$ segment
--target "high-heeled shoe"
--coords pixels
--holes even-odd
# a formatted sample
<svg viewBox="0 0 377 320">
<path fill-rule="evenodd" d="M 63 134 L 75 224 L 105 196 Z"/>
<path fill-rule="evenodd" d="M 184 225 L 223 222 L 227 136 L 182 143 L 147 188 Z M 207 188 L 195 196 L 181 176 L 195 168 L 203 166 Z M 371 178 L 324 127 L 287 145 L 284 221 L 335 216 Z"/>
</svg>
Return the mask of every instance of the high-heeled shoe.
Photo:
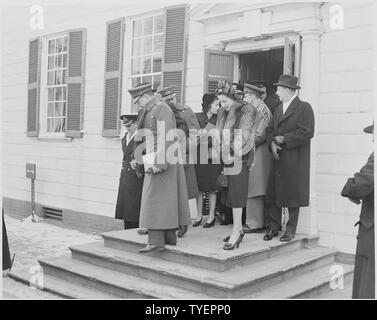
<svg viewBox="0 0 377 320">
<path fill-rule="evenodd" d="M 203 228 L 209 228 L 214 226 L 215 224 L 215 218 L 212 218 L 214 219 L 210 222 L 206 222 L 203 226 Z"/>
<path fill-rule="evenodd" d="M 223 242 L 228 242 L 230 238 L 230 234 L 228 237 L 227 235 L 224 239 L 223 237 Z"/>
<path fill-rule="evenodd" d="M 192 226 L 195 227 L 199 226 L 200 225 L 201 225 L 203 217 L 200 217 L 202 218 L 198 221 L 195 221 Z"/>
<path fill-rule="evenodd" d="M 240 230 L 240 234 L 235 243 L 234 244 L 228 243 L 230 242 L 225 243 L 223 249 L 226 250 L 232 250 L 236 247 L 237 248 L 239 248 L 239 244 L 242 242 L 244 235 L 245 234 L 243 230 Z"/>
</svg>

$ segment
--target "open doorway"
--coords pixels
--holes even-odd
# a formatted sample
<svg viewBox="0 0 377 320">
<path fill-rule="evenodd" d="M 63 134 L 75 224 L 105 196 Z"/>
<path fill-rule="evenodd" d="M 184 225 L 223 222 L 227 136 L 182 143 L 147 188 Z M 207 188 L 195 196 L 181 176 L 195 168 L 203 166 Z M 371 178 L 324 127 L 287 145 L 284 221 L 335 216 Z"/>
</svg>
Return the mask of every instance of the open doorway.
<svg viewBox="0 0 377 320">
<path fill-rule="evenodd" d="M 267 82 L 271 90 L 276 91 L 276 87 L 273 87 L 272 84 L 278 81 L 279 76 L 283 74 L 284 66 L 284 48 L 277 48 L 264 51 L 251 52 L 247 53 L 239 54 L 239 81 L 242 83 L 252 80 L 263 80 Z"/>
</svg>

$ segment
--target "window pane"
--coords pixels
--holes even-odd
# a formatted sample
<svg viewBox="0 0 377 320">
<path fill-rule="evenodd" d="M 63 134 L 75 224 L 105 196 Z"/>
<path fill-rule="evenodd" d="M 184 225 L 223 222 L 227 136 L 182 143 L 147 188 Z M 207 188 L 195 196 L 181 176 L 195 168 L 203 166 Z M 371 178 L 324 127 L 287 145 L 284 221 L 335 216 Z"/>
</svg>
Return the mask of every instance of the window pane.
<svg viewBox="0 0 377 320">
<path fill-rule="evenodd" d="M 136 77 L 138 78 L 133 78 L 132 81 L 132 88 L 133 88 L 140 84 L 142 80 L 142 78 L 140 77 Z"/>
<path fill-rule="evenodd" d="M 66 117 L 66 102 L 63 102 L 62 105 L 62 116 Z"/>
<path fill-rule="evenodd" d="M 67 100 L 67 88 L 65 87 L 63 87 L 63 100 Z"/>
<path fill-rule="evenodd" d="M 48 88 L 48 101 L 54 101 L 54 88 Z"/>
<path fill-rule="evenodd" d="M 66 68 L 67 66 L 67 54 L 63 54 L 63 68 Z"/>
<path fill-rule="evenodd" d="M 147 56 L 142 58 L 142 68 L 141 73 L 144 74 L 151 73 L 151 56 Z"/>
<path fill-rule="evenodd" d="M 141 55 L 141 46 L 142 40 L 140 39 L 136 39 L 134 40 L 133 41 L 132 55 L 134 56 L 138 56 Z"/>
<path fill-rule="evenodd" d="M 163 35 L 157 35 L 159 36 L 154 36 L 154 50 L 155 54 L 157 52 L 162 52 L 163 40 Z"/>
<path fill-rule="evenodd" d="M 49 51 L 48 49 L 49 54 L 52 53 L 56 52 L 55 51 L 55 40 L 49 40 Z"/>
<path fill-rule="evenodd" d="M 152 76 L 146 76 L 148 77 L 143 77 L 142 82 L 145 83 L 152 83 Z"/>
<path fill-rule="evenodd" d="M 65 116 L 64 105 L 65 104 L 61 102 L 57 102 L 56 104 L 55 102 L 55 117 L 58 117 Z"/>
<path fill-rule="evenodd" d="M 60 118 L 55 118 L 54 121 L 54 132 L 61 132 L 65 131 L 63 129 L 64 119 Z"/>
<path fill-rule="evenodd" d="M 138 58 L 133 58 L 132 61 L 132 66 L 131 73 L 132 75 L 139 74 L 140 74 L 140 60 L 142 59 Z"/>
<path fill-rule="evenodd" d="M 56 41 L 56 52 L 62 52 L 63 46 L 63 40 L 62 38 L 58 38 Z"/>
<path fill-rule="evenodd" d="M 55 71 L 55 84 L 58 85 L 62 84 L 62 75 L 61 71 Z"/>
<path fill-rule="evenodd" d="M 66 84 L 67 72 L 68 71 L 64 70 L 62 72 L 62 84 Z"/>
<path fill-rule="evenodd" d="M 160 15 L 155 17 L 155 29 L 154 33 L 158 33 L 163 32 L 164 16 L 165 15 Z"/>
<path fill-rule="evenodd" d="M 57 87 L 56 90 L 55 97 L 55 101 L 61 101 L 62 99 L 63 88 L 61 87 Z"/>
<path fill-rule="evenodd" d="M 139 20 L 135 20 L 133 24 L 133 37 L 140 37 L 142 34 L 142 23 L 141 19 L 137 19 Z"/>
<path fill-rule="evenodd" d="M 63 51 L 67 51 L 68 43 L 68 37 L 64 37 L 63 44 Z"/>
<path fill-rule="evenodd" d="M 151 54 L 152 52 L 152 36 L 147 37 L 143 38 L 143 52 L 144 56 L 146 54 Z"/>
<path fill-rule="evenodd" d="M 153 17 L 148 17 L 150 18 L 143 19 L 143 36 L 147 35 L 151 35 L 153 30 Z"/>
<path fill-rule="evenodd" d="M 47 132 L 54 132 L 54 120 L 53 118 L 49 118 L 48 120 L 47 118 Z"/>
<path fill-rule="evenodd" d="M 62 68 L 63 65 L 62 60 L 63 57 L 62 54 L 58 54 L 60 55 L 57 55 L 57 68 Z"/>
<path fill-rule="evenodd" d="M 54 68 L 54 56 L 49 56 L 48 59 L 48 69 L 50 70 Z"/>
<path fill-rule="evenodd" d="M 161 88 L 161 77 L 160 75 L 158 76 L 153 76 L 153 88 L 157 90 L 160 90 Z"/>
<path fill-rule="evenodd" d="M 158 54 L 153 57 L 153 73 L 158 72 L 162 71 L 161 70 L 161 68 L 162 58 L 160 54 Z"/>
<path fill-rule="evenodd" d="M 48 77 L 47 84 L 49 85 L 53 85 L 54 83 L 54 71 L 48 71 Z"/>
<path fill-rule="evenodd" d="M 53 117 L 54 115 L 54 103 L 48 103 L 47 112 L 47 116 L 49 117 Z"/>
</svg>

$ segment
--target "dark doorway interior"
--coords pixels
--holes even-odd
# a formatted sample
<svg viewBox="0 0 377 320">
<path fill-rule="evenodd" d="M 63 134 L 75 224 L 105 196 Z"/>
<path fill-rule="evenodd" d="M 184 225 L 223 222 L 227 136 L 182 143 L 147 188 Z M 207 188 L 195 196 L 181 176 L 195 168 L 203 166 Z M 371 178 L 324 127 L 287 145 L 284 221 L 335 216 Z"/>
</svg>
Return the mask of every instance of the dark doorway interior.
<svg viewBox="0 0 377 320">
<path fill-rule="evenodd" d="M 277 82 L 280 75 L 283 74 L 284 62 L 284 48 L 280 48 L 276 49 L 272 49 L 267 51 L 261 51 L 242 54 L 239 55 L 239 59 L 240 77 L 239 79 L 241 83 L 251 80 L 264 80 L 271 84 Z"/>
</svg>

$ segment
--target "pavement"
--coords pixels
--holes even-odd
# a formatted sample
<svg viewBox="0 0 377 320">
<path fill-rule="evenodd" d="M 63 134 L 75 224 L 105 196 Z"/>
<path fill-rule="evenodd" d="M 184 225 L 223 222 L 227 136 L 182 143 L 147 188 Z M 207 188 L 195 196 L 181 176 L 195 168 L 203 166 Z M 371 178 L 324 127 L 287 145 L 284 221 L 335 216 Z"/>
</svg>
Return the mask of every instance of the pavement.
<svg viewBox="0 0 377 320">
<path fill-rule="evenodd" d="M 87 243 L 103 239 L 97 234 L 89 234 L 65 228 L 58 222 L 51 223 L 45 220 L 35 224 L 28 219 L 21 221 L 5 214 L 5 221 L 6 225 L 11 257 L 15 254 L 14 264 L 10 273 L 7 277 L 2 277 L 3 291 L 2 289 L 3 299 L 25 299 L 29 300 L 38 299 L 62 299 L 62 298 L 39 289 L 34 284 L 30 285 L 29 281 L 37 278 L 40 267 L 38 263 L 38 259 L 47 258 L 54 258 L 70 255 L 69 246 Z M 24 283 L 13 280 L 22 278 Z"/>
</svg>

